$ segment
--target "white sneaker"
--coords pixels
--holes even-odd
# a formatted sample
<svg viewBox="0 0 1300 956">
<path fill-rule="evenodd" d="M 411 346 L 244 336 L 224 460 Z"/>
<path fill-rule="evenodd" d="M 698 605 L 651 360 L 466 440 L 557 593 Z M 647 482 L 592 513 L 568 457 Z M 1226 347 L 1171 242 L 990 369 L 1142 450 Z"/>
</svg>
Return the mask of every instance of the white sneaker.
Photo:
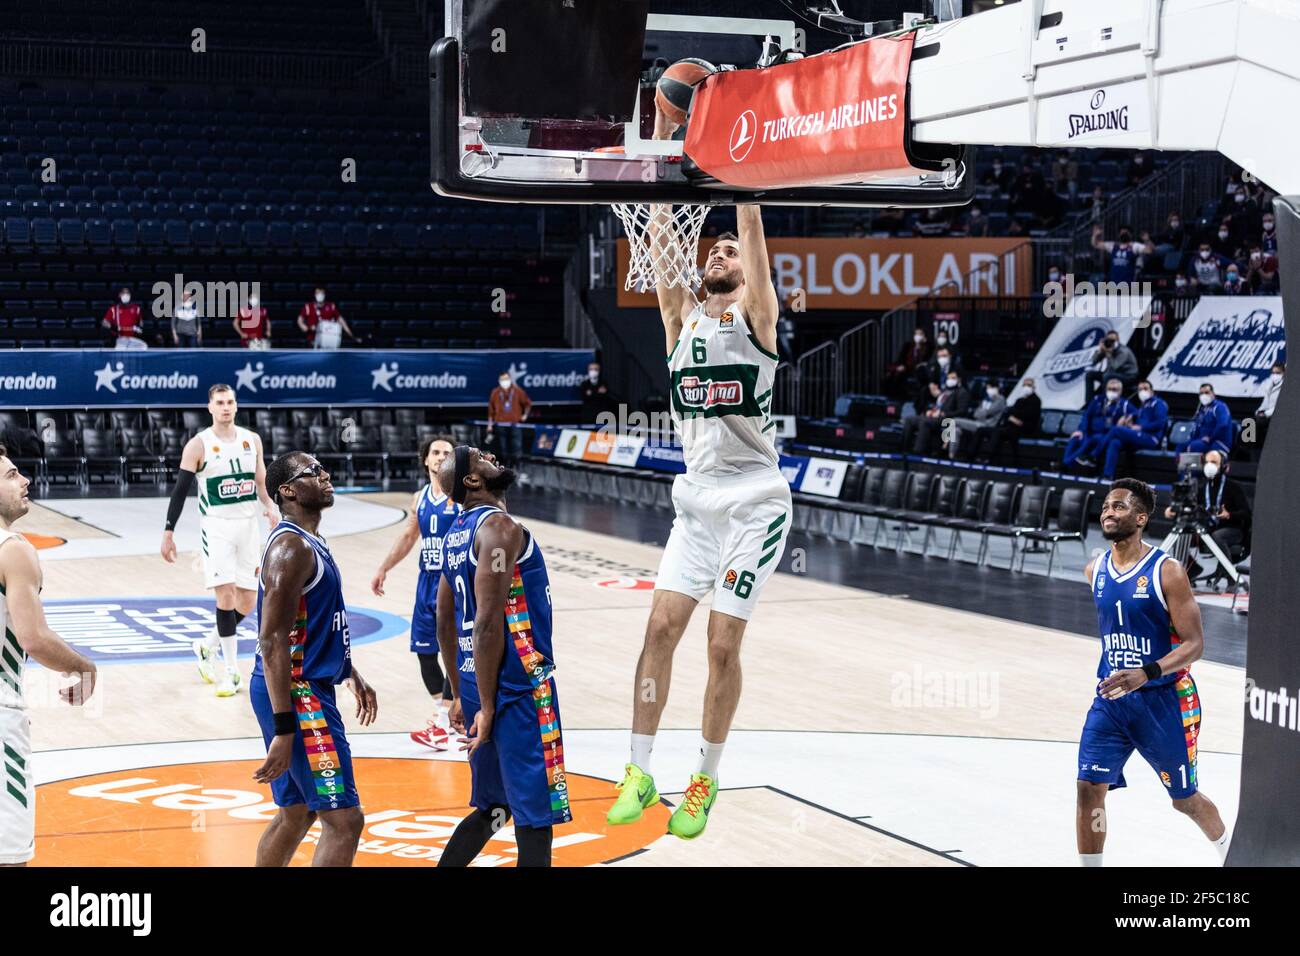
<svg viewBox="0 0 1300 956">
<path fill-rule="evenodd" d="M 192 642 L 192 650 L 196 658 L 199 673 L 204 682 L 210 684 L 215 683 L 215 668 L 214 664 L 215 656 L 205 639 L 199 639 Z"/>
<path fill-rule="evenodd" d="M 242 679 L 238 671 L 228 670 L 216 690 L 216 696 L 221 697 L 232 697 L 236 695 L 240 686 Z"/>
</svg>

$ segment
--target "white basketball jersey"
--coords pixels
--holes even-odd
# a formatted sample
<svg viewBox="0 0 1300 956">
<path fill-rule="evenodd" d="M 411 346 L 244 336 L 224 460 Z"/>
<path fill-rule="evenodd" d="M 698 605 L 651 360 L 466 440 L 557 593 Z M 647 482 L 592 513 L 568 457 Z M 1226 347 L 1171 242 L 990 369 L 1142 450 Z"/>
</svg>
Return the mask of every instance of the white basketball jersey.
<svg viewBox="0 0 1300 956">
<path fill-rule="evenodd" d="M 255 433 L 236 425 L 234 438 L 231 442 L 220 439 L 211 427 L 199 433 L 202 444 L 203 463 L 196 474 L 199 488 L 199 508 L 201 519 L 222 518 L 255 518 L 259 507 L 255 480 L 257 460 L 257 446 Z"/>
<path fill-rule="evenodd" d="M 671 382 L 671 414 L 683 446 L 687 474 L 721 478 L 778 469 L 779 457 L 775 448 L 775 423 L 771 417 L 772 392 L 778 357 L 759 346 L 738 305 L 731 305 L 719 318 L 708 317 L 701 302 L 687 319 L 668 359 Z"/>
<path fill-rule="evenodd" d="M 24 705 L 23 677 L 26 658 L 26 654 L 19 643 L 9 624 L 7 608 L 7 600 L 4 585 L 0 583 L 0 707 L 22 709 Z M 4 545 L 9 539 L 18 537 L 17 533 L 9 531 L 0 531 L 0 545 Z"/>
</svg>

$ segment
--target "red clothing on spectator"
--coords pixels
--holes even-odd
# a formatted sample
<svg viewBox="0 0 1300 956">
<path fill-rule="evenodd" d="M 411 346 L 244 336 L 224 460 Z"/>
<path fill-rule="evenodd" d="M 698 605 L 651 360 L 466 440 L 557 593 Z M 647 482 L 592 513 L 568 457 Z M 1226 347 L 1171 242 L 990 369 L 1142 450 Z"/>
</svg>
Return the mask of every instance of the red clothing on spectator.
<svg viewBox="0 0 1300 956">
<path fill-rule="evenodd" d="M 242 343 L 246 348 L 251 341 L 267 338 L 267 327 L 268 321 L 266 309 L 262 307 L 253 308 L 245 306 L 239 310 L 239 327 Z"/>
<path fill-rule="evenodd" d="M 304 305 L 300 312 L 299 317 L 307 327 L 307 340 L 309 344 L 314 343 L 316 327 L 320 321 L 337 321 L 339 314 L 337 307 L 333 302 L 328 301 L 321 303 L 310 301 Z"/>
<path fill-rule="evenodd" d="M 489 421 L 495 423 L 519 423 L 531 408 L 532 402 L 526 392 L 517 384 L 507 391 L 499 386 L 492 391 L 489 402 Z"/>
<path fill-rule="evenodd" d="M 118 303 L 109 307 L 104 316 L 104 323 L 114 330 L 118 337 L 129 338 L 140 337 L 141 328 L 140 311 L 140 305 L 135 303 L 125 304 Z"/>
</svg>

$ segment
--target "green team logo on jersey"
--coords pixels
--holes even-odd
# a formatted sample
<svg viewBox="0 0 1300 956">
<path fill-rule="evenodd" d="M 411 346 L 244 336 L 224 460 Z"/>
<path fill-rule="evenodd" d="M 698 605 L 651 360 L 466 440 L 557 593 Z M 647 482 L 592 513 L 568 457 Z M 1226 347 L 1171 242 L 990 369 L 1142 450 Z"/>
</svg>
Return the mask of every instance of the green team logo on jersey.
<svg viewBox="0 0 1300 956">
<path fill-rule="evenodd" d="M 715 365 L 717 366 L 690 367 L 674 371 L 672 382 L 672 398 L 674 409 L 681 417 L 717 417 L 727 415 L 758 417 L 762 415 L 755 393 L 759 369 L 756 365 Z"/>
<path fill-rule="evenodd" d="M 256 500 L 256 485 L 254 475 L 249 473 L 237 473 L 235 474 L 210 476 L 206 479 L 205 496 L 209 505 L 224 505 Z"/>
</svg>

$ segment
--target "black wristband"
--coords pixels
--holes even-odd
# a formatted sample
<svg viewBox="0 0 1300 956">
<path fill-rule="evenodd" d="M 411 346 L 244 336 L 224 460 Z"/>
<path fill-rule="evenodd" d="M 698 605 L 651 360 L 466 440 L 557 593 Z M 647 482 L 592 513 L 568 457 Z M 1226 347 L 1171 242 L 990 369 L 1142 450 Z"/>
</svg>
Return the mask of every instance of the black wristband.
<svg viewBox="0 0 1300 956">
<path fill-rule="evenodd" d="M 297 729 L 297 724 L 294 712 L 279 712 L 273 713 L 274 730 L 275 736 L 287 735 L 295 733 Z"/>
<path fill-rule="evenodd" d="M 1142 670 L 1149 681 L 1154 680 L 1162 676 L 1162 672 L 1158 662 L 1152 662 L 1143 666 Z"/>
</svg>

